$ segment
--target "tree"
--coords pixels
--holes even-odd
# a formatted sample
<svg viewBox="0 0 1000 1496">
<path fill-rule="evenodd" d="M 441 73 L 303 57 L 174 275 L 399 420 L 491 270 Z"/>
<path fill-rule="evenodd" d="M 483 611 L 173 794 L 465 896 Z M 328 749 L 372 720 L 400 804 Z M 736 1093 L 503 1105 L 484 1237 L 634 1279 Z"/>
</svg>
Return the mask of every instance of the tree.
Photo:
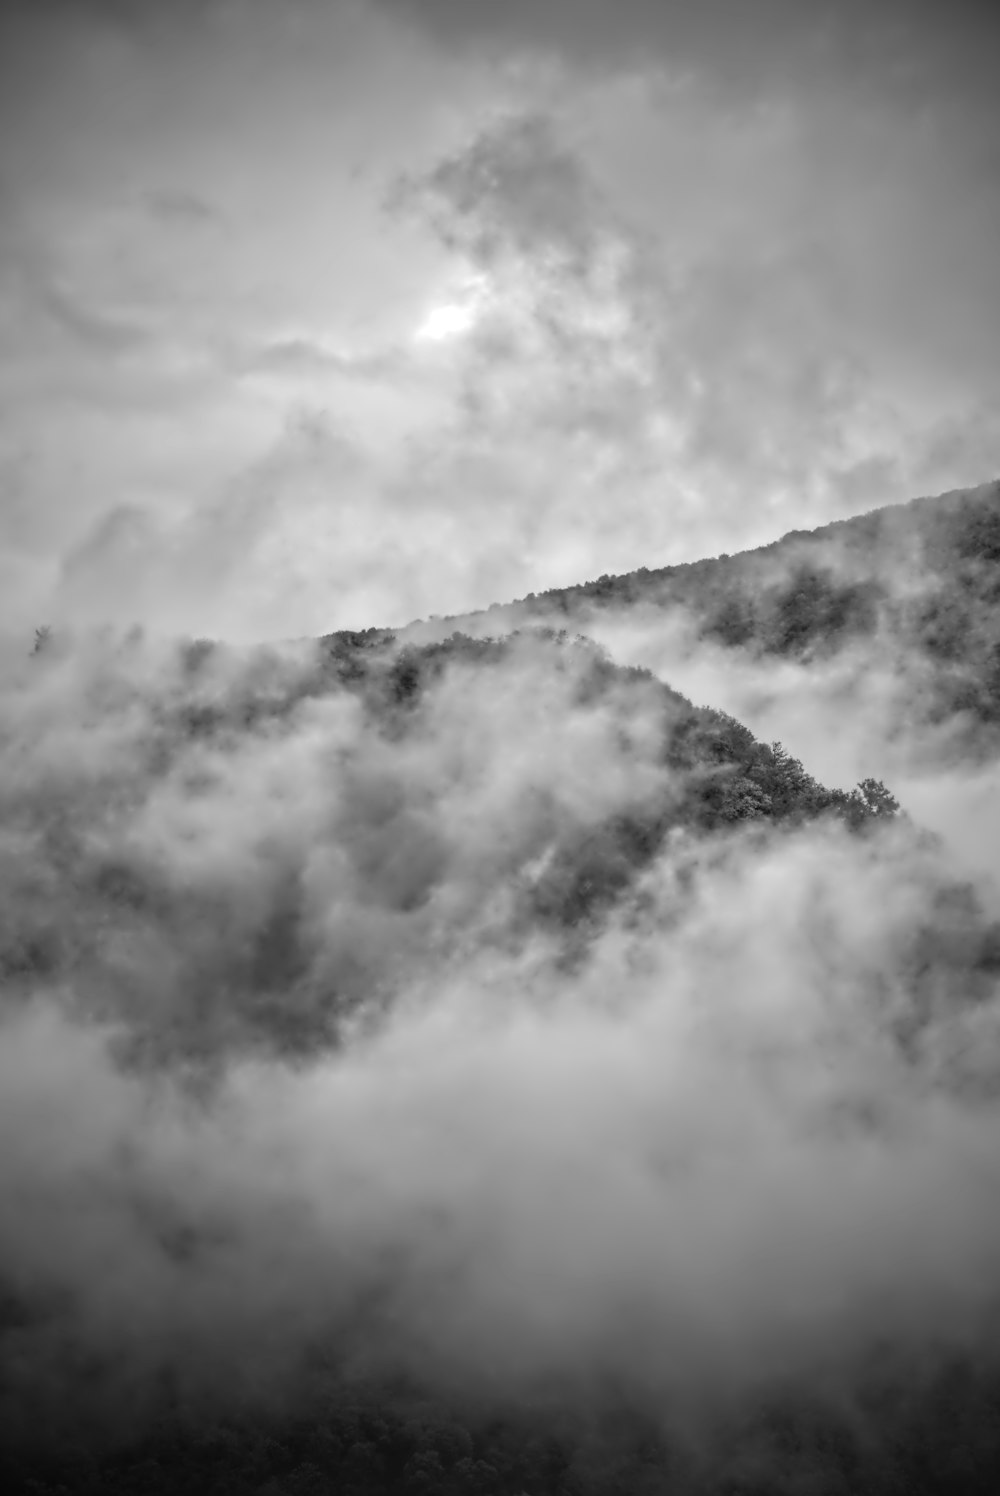
<svg viewBox="0 0 1000 1496">
<path fill-rule="evenodd" d="M 858 784 L 856 793 L 859 793 L 864 802 L 869 815 L 881 817 L 891 817 L 896 815 L 900 808 L 899 803 L 882 781 L 867 777 Z"/>
<path fill-rule="evenodd" d="M 754 781 L 745 777 L 739 777 L 731 781 L 721 807 L 721 814 L 724 819 L 732 821 L 757 819 L 771 814 L 772 802 L 771 797 Z"/>
</svg>

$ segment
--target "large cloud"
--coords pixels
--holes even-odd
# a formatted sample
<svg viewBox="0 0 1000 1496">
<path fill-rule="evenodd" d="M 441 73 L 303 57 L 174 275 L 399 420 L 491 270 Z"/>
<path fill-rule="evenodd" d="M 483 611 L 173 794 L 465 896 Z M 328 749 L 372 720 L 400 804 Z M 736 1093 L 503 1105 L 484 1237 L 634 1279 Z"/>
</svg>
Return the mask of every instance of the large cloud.
<svg viewBox="0 0 1000 1496">
<path fill-rule="evenodd" d="M 996 958 L 973 888 L 957 885 L 936 850 L 904 827 L 867 840 L 821 826 L 785 835 L 671 841 L 622 904 L 586 935 L 529 916 L 559 840 L 585 837 L 607 817 L 678 788 L 662 762 L 663 702 L 653 681 L 623 677 L 603 698 L 586 685 L 593 656 L 526 640 L 488 668 L 447 670 L 416 707 L 377 730 L 352 695 L 317 696 L 313 651 L 173 653 L 130 640 L 55 648 L 5 669 L 4 1006 L 0 1266 L 22 1316 L 6 1333 L 8 1416 L 137 1418 L 167 1380 L 193 1408 L 280 1396 L 311 1347 L 359 1375 L 401 1371 L 464 1399 L 594 1398 L 609 1383 L 680 1430 L 788 1384 L 846 1398 L 880 1342 L 913 1359 L 947 1343 L 975 1356 L 989 1344 L 997 1309 Z"/>
<path fill-rule="evenodd" d="M 652 161 L 630 179 L 627 155 L 564 100 L 559 113 L 507 116 L 421 177 L 405 182 L 401 200 L 422 205 L 436 231 L 485 275 L 493 293 L 466 374 L 464 427 L 427 441 L 439 451 L 439 482 L 465 448 L 503 468 L 508 492 L 531 487 L 529 474 L 542 466 L 548 477 L 550 518 L 568 533 L 581 531 L 601 570 L 628 569 L 642 553 L 671 558 L 707 551 L 722 532 L 746 545 L 786 519 L 835 515 L 935 484 L 957 453 L 977 464 L 995 448 L 996 431 L 980 422 L 977 406 L 955 411 L 948 396 L 930 420 L 898 373 L 904 314 L 931 265 L 909 272 L 890 267 L 896 230 L 889 210 L 879 233 L 867 234 L 849 200 L 865 188 L 854 140 L 852 180 L 812 181 L 816 123 L 780 112 L 748 121 L 741 141 L 697 101 L 666 104 L 662 120 L 646 99 L 646 129 L 667 131 L 675 108 L 685 147 L 667 149 L 668 190 L 651 191 Z M 716 180 L 729 161 L 725 204 L 701 205 L 693 188 L 701 167 Z M 964 332 L 968 304 L 951 327 L 967 361 L 981 363 Z M 762 175 L 761 200 L 751 201 L 736 170 Z M 779 162 L 791 186 L 771 200 Z M 938 346 L 930 356 L 942 367 L 947 350 Z"/>
</svg>

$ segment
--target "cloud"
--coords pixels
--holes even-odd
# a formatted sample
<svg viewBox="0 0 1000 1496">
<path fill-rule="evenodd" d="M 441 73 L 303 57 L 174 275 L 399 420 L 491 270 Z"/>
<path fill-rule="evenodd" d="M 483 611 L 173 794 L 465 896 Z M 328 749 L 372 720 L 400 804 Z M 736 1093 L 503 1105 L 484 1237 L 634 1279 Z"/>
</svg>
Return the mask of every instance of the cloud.
<svg viewBox="0 0 1000 1496">
<path fill-rule="evenodd" d="M 32 504 L 47 515 L 63 505 L 44 563 L 3 607 L 8 626 L 23 628 L 64 607 L 51 578 L 70 575 L 85 617 L 116 613 L 116 587 L 96 563 L 109 513 L 145 510 L 164 554 L 149 560 L 147 605 L 126 577 L 120 604 L 152 625 L 224 631 L 287 634 L 458 610 L 582 577 L 757 543 L 793 526 L 981 478 L 997 458 L 994 219 L 989 118 L 975 127 L 943 60 L 934 91 L 907 105 L 891 58 L 924 67 L 936 20 L 858 22 L 855 41 L 887 88 L 854 89 L 842 13 L 821 24 L 809 7 L 766 9 L 749 22 L 627 3 L 621 8 L 518 7 L 493 19 L 479 7 L 435 11 L 454 40 L 503 29 L 520 60 L 496 69 L 477 45 L 451 50 L 397 23 L 428 8 L 227 6 L 123 24 L 86 9 L 11 16 L 2 172 L 7 193 L 0 287 L 11 349 L 0 394 L 31 460 Z M 287 451 L 282 429 L 300 406 L 323 411 L 359 459 L 345 483 L 339 456 L 289 485 L 270 463 L 270 516 L 231 495 L 253 485 L 263 453 Z M 432 306 L 465 304 L 453 289 L 474 276 L 484 288 L 475 323 L 460 339 L 413 339 Z M 194 558 L 224 531 L 255 558 L 245 583 L 224 558 L 214 586 Z M 379 218 L 378 202 L 393 179 L 408 185 L 410 213 Z M 592 66 L 558 65 L 538 50 L 546 39 Z M 619 30 L 640 61 L 613 67 Z"/>
<path fill-rule="evenodd" d="M 450 435 L 451 452 L 473 447 L 481 464 L 495 449 L 498 466 L 520 452 L 523 466 L 544 466 L 550 477 L 551 507 L 565 533 L 585 522 L 599 527 L 602 569 L 628 569 L 655 554 L 665 560 L 709 550 L 713 531 L 750 545 L 793 513 L 826 516 L 909 493 L 917 475 L 930 472 L 947 448 L 957 457 L 962 417 L 949 447 L 941 419 L 920 430 L 904 392 L 879 376 L 880 351 L 854 336 L 854 324 L 844 316 L 845 264 L 817 226 L 782 238 L 754 221 L 717 227 L 715 247 L 688 232 L 640 222 L 613 188 L 608 159 L 585 160 L 577 116 L 564 111 L 558 124 L 554 116 L 511 115 L 486 128 L 468 147 L 402 184 L 393 204 L 424 213 L 437 234 L 489 281 L 491 314 L 482 320 L 463 367 L 466 422 Z M 426 445 L 437 444 L 446 465 L 448 445 L 434 432 Z M 787 145 L 786 123 L 779 122 L 779 150 Z"/>
<path fill-rule="evenodd" d="M 163 505 L 121 505 L 103 513 L 65 558 L 60 576 L 48 600 L 48 615 L 68 624 L 139 622 L 166 633 L 206 633 L 247 640 L 325 632 L 347 613 L 359 620 L 400 606 L 393 589 L 401 569 L 387 552 L 388 575 L 380 574 L 381 558 L 373 543 L 381 525 L 379 508 L 367 515 L 365 505 L 377 482 L 363 451 L 332 422 L 307 411 L 289 422 L 273 446 L 249 469 L 217 484 L 217 492 L 175 514 Z M 339 593 L 349 578 L 348 608 Z"/>
<path fill-rule="evenodd" d="M 866 841 L 831 828 L 717 839 L 671 838 L 620 905 L 585 934 L 539 918 L 533 900 L 561 846 L 578 846 L 616 814 L 679 789 L 661 756 L 664 701 L 654 682 L 623 678 L 592 694 L 593 654 L 526 638 L 491 666 L 453 665 L 407 713 L 376 723 L 352 694 L 316 692 L 323 658 L 312 645 L 244 651 L 84 638 L 4 666 L 3 1009 L 0 1270 L 26 1311 L 9 1344 L 6 1392 L 32 1418 L 137 1420 L 153 1407 L 165 1376 L 196 1411 L 281 1399 L 311 1347 L 351 1375 L 405 1372 L 427 1388 L 496 1407 L 553 1396 L 585 1408 L 611 1382 L 681 1435 L 795 1383 L 823 1397 L 854 1397 L 880 1340 L 911 1365 L 943 1343 L 986 1356 L 997 1317 L 1000 1232 L 995 1141 L 996 975 L 974 889 L 956 887 L 934 846 L 903 829 Z"/>
<path fill-rule="evenodd" d="M 596 210 L 592 187 L 582 165 L 558 138 L 551 119 L 540 113 L 510 117 L 484 132 L 456 154 L 438 163 L 420 179 L 401 179 L 390 198 L 390 206 L 400 206 L 421 197 L 444 210 L 436 225 L 444 237 L 471 232 L 470 252 L 488 264 L 495 254 L 511 250 L 541 257 L 551 250 L 562 257 L 585 258 L 592 247 Z"/>
<path fill-rule="evenodd" d="M 65 287 L 52 283 L 45 288 L 43 299 L 46 310 L 59 328 L 86 349 L 100 355 L 126 354 L 147 349 L 150 340 L 148 329 L 117 316 L 85 305 L 76 299 Z"/>
<path fill-rule="evenodd" d="M 187 228 L 201 229 L 218 225 L 220 220 L 218 211 L 199 194 L 182 189 L 165 188 L 147 194 L 147 202 L 151 213 L 158 219 Z"/>
<path fill-rule="evenodd" d="M 350 367 L 350 360 L 314 342 L 299 337 L 270 343 L 263 347 L 251 362 L 251 368 L 266 371 L 300 373 L 326 372 L 332 368 L 340 371 Z"/>
<path fill-rule="evenodd" d="M 516 0 L 502 8 L 464 5 L 460 0 L 376 0 L 391 15 L 429 31 L 440 43 L 461 47 L 498 47 L 516 51 L 547 51 L 568 62 L 601 71 L 660 65 L 682 79 L 692 69 L 707 82 L 750 94 L 850 80 L 910 102 L 951 93 L 965 67 L 970 83 L 986 96 L 987 70 L 976 52 L 994 31 L 994 23 L 974 0 L 959 7 L 955 22 L 945 22 L 933 6 L 891 2 L 874 11 L 859 0 L 844 0 L 822 9 L 785 0 L 762 0 L 735 13 L 725 0 L 711 0 L 695 8 L 668 0 L 582 0 Z"/>
<path fill-rule="evenodd" d="M 249 354 L 244 361 L 233 360 L 241 372 L 300 377 L 308 381 L 310 377 L 334 374 L 361 380 L 384 380 L 404 375 L 407 371 L 408 361 L 403 350 L 387 349 L 379 352 L 354 354 L 340 351 L 319 341 L 304 337 L 291 337 L 271 341 Z"/>
<path fill-rule="evenodd" d="M 736 256 L 732 242 L 746 226 L 739 214 L 712 249 L 709 222 L 669 245 L 612 193 L 612 159 L 586 151 L 576 117 L 530 111 L 503 114 L 459 149 L 398 180 L 389 200 L 391 222 L 428 227 L 453 261 L 453 282 L 472 279 L 478 287 L 477 320 L 445 349 L 387 341 L 368 349 L 301 330 L 233 339 L 217 356 L 218 367 L 279 420 L 290 399 L 330 411 L 331 443 L 281 436 L 266 459 L 183 512 L 151 513 L 146 560 L 124 566 L 102 515 L 64 564 L 62 589 L 41 609 L 55 616 L 142 618 L 155 626 L 256 638 L 407 621 L 609 571 L 686 559 L 701 552 L 761 542 L 792 523 L 814 522 L 911 494 L 918 482 L 938 483 L 989 460 L 997 426 L 984 408 L 958 404 L 929 418 L 879 374 L 879 350 L 857 343 L 844 308 L 844 265 L 816 228 L 785 240 L 749 235 Z M 760 149 L 789 149 L 791 121 L 761 131 Z"/>
<path fill-rule="evenodd" d="M 931 707 L 941 695 L 940 663 L 905 645 L 897 628 L 883 620 L 860 640 L 842 643 L 832 655 L 768 656 L 700 637 L 697 622 L 679 606 L 670 606 L 668 583 L 661 603 L 574 608 L 564 621 L 594 639 L 620 664 L 646 667 L 696 701 L 708 702 L 744 721 L 763 742 L 780 741 L 825 783 L 852 783 L 871 773 L 891 784 L 918 822 L 941 837 L 941 851 L 956 878 L 974 878 L 991 910 L 1000 909 L 1000 870 L 993 831 L 1000 786 L 992 728 L 973 713 L 954 708 L 941 715 Z M 897 602 L 933 592 L 919 557 L 897 540 L 874 556 L 853 555 L 831 534 L 826 543 L 810 542 L 809 565 L 831 568 L 841 582 L 865 582 L 877 563 L 880 581 Z M 505 617 L 503 611 L 443 622 L 438 628 L 494 631 L 542 620 L 528 601 Z M 757 587 L 788 576 L 789 557 L 780 564 L 765 553 L 758 555 Z"/>
<path fill-rule="evenodd" d="M 113 449 L 88 427 L 92 464 L 75 463 L 71 538 L 19 612 L 21 628 L 42 618 L 108 620 L 241 638 L 296 635 L 452 612 L 587 577 L 761 542 L 793 524 L 812 523 L 948 482 L 989 461 L 998 433 L 987 406 L 956 400 L 931 414 L 879 375 L 879 350 L 856 343 L 843 309 L 844 267 L 816 229 L 787 241 L 748 234 L 737 258 L 730 242 L 749 228 L 742 207 L 725 227 L 706 220 L 669 243 L 613 191 L 615 154 L 589 149 L 575 114 L 503 113 L 468 142 L 399 180 L 391 225 L 434 234 L 449 265 L 438 300 L 472 279 L 477 288 L 476 321 L 445 346 L 350 338 L 297 317 L 257 317 L 239 335 L 202 325 L 195 306 L 187 344 L 167 330 L 165 305 L 143 314 L 158 331 L 144 351 L 110 357 L 76 345 L 61 371 L 63 401 L 94 412 L 116 400 L 136 413 Z M 790 120 L 761 129 L 749 152 L 791 149 Z M 328 441 L 296 436 L 295 405 L 332 434 Z M 102 300 L 99 277 L 90 304 L 113 321 L 131 315 L 127 302 Z M 143 515 L 145 540 L 122 547 L 122 514 Z M 63 416 L 64 431 L 87 425 L 71 408 Z"/>
</svg>

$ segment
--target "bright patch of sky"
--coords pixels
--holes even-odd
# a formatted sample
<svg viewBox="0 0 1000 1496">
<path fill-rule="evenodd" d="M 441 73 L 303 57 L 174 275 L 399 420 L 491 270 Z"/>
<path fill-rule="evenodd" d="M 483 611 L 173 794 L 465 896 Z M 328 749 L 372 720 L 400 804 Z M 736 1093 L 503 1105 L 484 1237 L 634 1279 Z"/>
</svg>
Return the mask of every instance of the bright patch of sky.
<svg viewBox="0 0 1000 1496">
<path fill-rule="evenodd" d="M 462 284 L 455 288 L 454 293 L 431 304 L 413 332 L 413 339 L 418 342 L 442 344 L 460 338 L 474 330 L 490 300 L 490 292 L 487 280 L 482 276 L 471 276 Z"/>
</svg>

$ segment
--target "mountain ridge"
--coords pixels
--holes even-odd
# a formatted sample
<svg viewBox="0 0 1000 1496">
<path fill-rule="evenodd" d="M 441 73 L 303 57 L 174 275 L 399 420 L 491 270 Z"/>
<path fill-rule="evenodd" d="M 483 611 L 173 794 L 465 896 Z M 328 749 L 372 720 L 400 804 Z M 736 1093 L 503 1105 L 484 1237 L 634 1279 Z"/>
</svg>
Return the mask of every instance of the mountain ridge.
<svg viewBox="0 0 1000 1496">
<path fill-rule="evenodd" d="M 870 580 L 874 571 L 891 558 L 885 552 L 905 545 L 922 544 L 924 561 L 933 560 L 928 551 L 934 541 L 971 560 L 979 556 L 992 564 L 1000 560 L 1000 479 L 881 507 L 808 530 L 795 529 L 760 547 L 653 568 L 646 567 L 542 591 L 480 609 L 414 621 L 397 629 L 344 631 L 406 638 L 418 633 L 450 626 L 456 630 L 477 620 L 517 619 L 554 613 L 570 617 L 581 603 L 600 608 L 649 602 L 656 606 L 690 605 L 698 590 L 687 583 L 709 584 L 705 590 L 713 594 L 716 576 L 732 585 L 751 580 L 767 583 L 782 566 L 819 547 L 830 550 L 827 562 L 843 562 L 849 552 L 860 577 Z M 729 630 L 712 619 L 705 634 L 731 644 L 743 643 L 738 630 Z M 808 637 L 787 641 L 800 648 Z"/>
</svg>

